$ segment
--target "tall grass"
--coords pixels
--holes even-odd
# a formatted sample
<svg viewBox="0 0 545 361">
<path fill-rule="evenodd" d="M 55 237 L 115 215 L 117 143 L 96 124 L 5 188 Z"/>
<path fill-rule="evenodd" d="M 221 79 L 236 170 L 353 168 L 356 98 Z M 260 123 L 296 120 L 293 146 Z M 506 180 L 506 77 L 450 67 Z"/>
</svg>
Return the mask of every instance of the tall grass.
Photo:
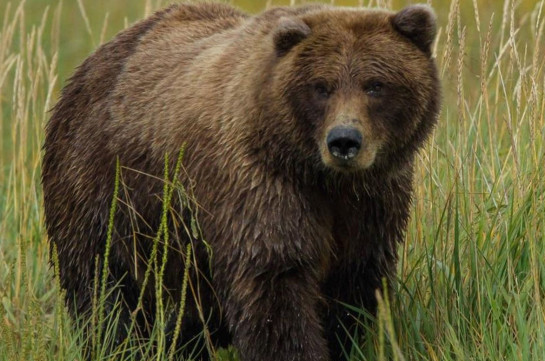
<svg viewBox="0 0 545 361">
<path fill-rule="evenodd" d="M 416 194 L 406 242 L 400 250 L 399 281 L 392 302 L 380 301 L 377 323 L 362 325 L 367 335 L 353 351 L 353 360 L 545 360 L 545 309 L 543 304 L 545 289 L 545 74 L 543 69 L 545 1 L 521 1 L 453 0 L 449 2 L 430 1 L 438 14 L 440 27 L 435 52 L 443 81 L 444 99 L 440 121 L 433 138 L 420 156 L 416 177 Z M 162 5 L 160 0 L 98 2 L 100 7 L 86 1 L 27 0 L 0 4 L 0 285 L 0 360 L 76 360 L 83 356 L 81 335 L 74 329 L 65 309 L 61 290 L 53 267 L 48 264 L 48 246 L 44 228 L 39 177 L 44 124 L 62 84 L 76 65 L 96 47 L 124 27 Z M 341 1 L 336 4 L 392 7 L 397 10 L 407 3 L 397 0 Z M 254 12 L 277 1 L 234 1 Z M 106 352 L 100 348 L 95 354 L 97 359 L 108 359 Z M 169 359 L 169 349 L 163 347 L 160 358 Z M 229 352 L 223 352 L 224 359 L 235 359 Z"/>
</svg>

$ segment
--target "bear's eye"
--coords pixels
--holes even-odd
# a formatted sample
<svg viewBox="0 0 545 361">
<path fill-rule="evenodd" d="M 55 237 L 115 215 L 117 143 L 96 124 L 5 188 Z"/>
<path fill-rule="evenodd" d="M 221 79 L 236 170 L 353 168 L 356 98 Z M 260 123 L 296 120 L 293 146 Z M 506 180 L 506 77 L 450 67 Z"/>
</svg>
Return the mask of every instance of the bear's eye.
<svg viewBox="0 0 545 361">
<path fill-rule="evenodd" d="M 373 81 L 366 86 L 365 90 L 367 94 L 373 97 L 379 97 L 384 94 L 383 93 L 384 89 L 384 85 L 382 82 L 378 81 Z"/>
<path fill-rule="evenodd" d="M 314 84 L 314 93 L 321 99 L 328 99 L 330 96 L 332 91 L 331 90 L 329 86 L 324 82 L 319 82 Z"/>
</svg>

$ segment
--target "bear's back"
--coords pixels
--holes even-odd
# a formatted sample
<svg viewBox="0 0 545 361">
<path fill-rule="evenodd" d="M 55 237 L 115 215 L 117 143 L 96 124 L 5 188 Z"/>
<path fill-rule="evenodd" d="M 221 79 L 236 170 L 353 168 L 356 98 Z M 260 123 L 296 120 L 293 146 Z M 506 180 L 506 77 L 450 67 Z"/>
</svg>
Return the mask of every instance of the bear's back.
<svg viewBox="0 0 545 361">
<path fill-rule="evenodd" d="M 195 55 L 193 49 L 199 48 L 198 42 L 242 22 L 248 16 L 228 5 L 211 3 L 173 5 L 161 11 L 121 32 L 113 39 L 100 47 L 80 65 L 63 90 L 62 95 L 54 108 L 47 128 L 45 146 L 44 173 L 56 173 L 58 164 L 73 166 L 70 162 L 75 161 L 78 167 L 85 163 L 85 154 L 106 154 L 103 142 L 99 142 L 92 136 L 98 129 L 102 129 L 104 143 L 119 131 L 116 123 L 118 111 L 114 109 L 119 103 L 120 98 L 130 98 L 132 93 L 136 98 L 133 102 L 138 103 L 138 94 L 144 96 L 152 94 L 154 89 L 161 81 L 154 82 L 159 77 L 164 78 L 167 73 L 172 81 L 173 68 L 184 69 L 183 61 L 192 59 Z M 84 154 L 79 154 L 78 149 L 87 149 Z"/>
</svg>

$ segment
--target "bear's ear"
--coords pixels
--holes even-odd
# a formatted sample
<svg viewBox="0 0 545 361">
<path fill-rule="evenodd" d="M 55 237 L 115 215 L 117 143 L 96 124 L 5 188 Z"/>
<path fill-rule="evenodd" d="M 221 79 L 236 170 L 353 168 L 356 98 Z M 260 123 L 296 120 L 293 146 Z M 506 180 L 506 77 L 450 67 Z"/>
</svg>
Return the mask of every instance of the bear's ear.
<svg viewBox="0 0 545 361">
<path fill-rule="evenodd" d="M 428 6 L 419 4 L 419 5 L 408 6 L 396 14 L 392 18 L 392 24 L 397 31 L 408 38 L 424 52 L 429 55 L 431 54 L 431 47 L 436 35 L 436 16 L 432 9 Z"/>
<path fill-rule="evenodd" d="M 277 26 L 273 32 L 273 40 L 276 52 L 278 56 L 283 56 L 292 48 L 310 35 L 311 31 L 310 27 L 300 19 L 294 18 L 282 17 L 279 21 Z"/>
</svg>

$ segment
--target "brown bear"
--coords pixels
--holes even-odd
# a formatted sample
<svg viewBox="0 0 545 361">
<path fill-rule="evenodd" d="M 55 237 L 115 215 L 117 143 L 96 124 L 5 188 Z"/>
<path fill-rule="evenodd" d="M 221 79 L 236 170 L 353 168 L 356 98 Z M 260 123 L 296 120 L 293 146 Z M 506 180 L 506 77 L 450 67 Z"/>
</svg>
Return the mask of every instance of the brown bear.
<svg viewBox="0 0 545 361">
<path fill-rule="evenodd" d="M 187 303 L 180 336 L 186 343 L 206 327 L 212 345 L 234 344 L 243 361 L 296 360 L 303 361 L 338 360 L 350 343 L 346 333 L 352 332 L 356 316 L 343 305 L 348 304 L 373 311 L 376 306 L 375 291 L 395 276 L 397 245 L 403 240 L 410 212 L 415 155 L 436 124 L 440 105 L 440 86 L 431 47 L 436 33 L 435 15 L 428 6 L 414 5 L 397 12 L 318 5 L 273 8 L 253 17 L 224 4 L 203 3 L 172 5 L 122 32 L 84 61 L 63 91 L 47 126 L 42 176 L 48 237 L 58 253 L 60 277 L 72 313 L 87 316 L 92 306 L 97 254 L 103 265 L 117 161 L 121 164 L 120 187 L 109 256 L 108 283 L 116 286 L 115 298 L 121 301 L 120 320 L 127 323 L 137 314 L 138 330 L 146 336 L 157 310 L 156 283 L 162 282 L 164 303 L 176 310 L 180 299 L 188 243 L 194 245 Z M 144 285 L 145 269 L 158 269 L 165 240 L 152 260 L 154 238 L 161 224 L 166 154 L 171 175 L 181 146 L 186 146 L 178 181 L 186 191 L 173 196 L 168 215 L 168 256 L 162 279 L 152 272 L 151 281 Z M 135 310 L 141 291 L 143 306 Z M 119 341 L 125 336 L 123 327 L 119 327 Z M 198 220 L 200 233 L 192 222 Z"/>
</svg>

